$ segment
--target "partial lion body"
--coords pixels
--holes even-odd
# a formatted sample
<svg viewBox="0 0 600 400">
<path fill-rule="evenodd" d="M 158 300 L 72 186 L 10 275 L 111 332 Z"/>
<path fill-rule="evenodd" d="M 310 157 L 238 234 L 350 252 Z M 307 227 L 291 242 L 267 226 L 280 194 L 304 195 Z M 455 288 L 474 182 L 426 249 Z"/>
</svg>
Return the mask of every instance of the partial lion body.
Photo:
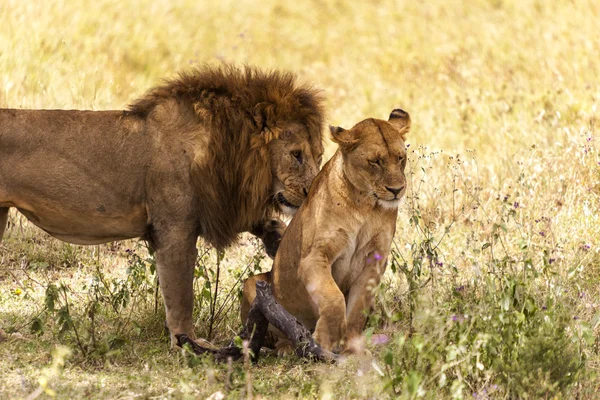
<svg viewBox="0 0 600 400">
<path fill-rule="evenodd" d="M 149 224 L 146 178 L 152 167 L 153 152 L 160 151 L 153 143 L 145 123 L 137 118 L 118 111 L 6 110 L 0 110 L 0 206 L 16 208 L 35 224 L 57 238 L 77 244 L 93 244 L 142 236 L 146 231 Z"/>
<path fill-rule="evenodd" d="M 250 306 L 255 299 L 255 280 L 266 280 L 272 284 L 274 295 L 278 302 L 308 328 L 315 330 L 315 339 L 325 350 L 330 350 L 341 342 L 345 350 L 354 351 L 355 343 L 365 325 L 367 312 L 372 305 L 374 288 L 378 285 L 385 268 L 396 226 L 397 207 L 387 207 L 367 190 L 352 184 L 348 177 L 354 169 L 342 146 L 325 166 L 314 181 L 306 200 L 292 220 L 283 238 L 271 272 L 250 278 L 245 282 L 242 309 L 242 320 L 246 319 Z M 403 192 L 406 182 L 403 173 L 395 173 L 394 179 L 387 179 L 384 186 L 389 188 L 389 182 L 397 183 L 401 189 L 395 192 L 395 196 Z M 405 154 L 403 136 L 397 131 L 396 145 L 393 150 L 398 154 Z M 287 344 L 280 332 L 270 329 L 278 338 L 277 349 L 284 350 Z M 380 152 L 387 151 L 379 139 L 374 145 Z M 362 140 L 368 142 L 371 136 L 380 136 L 376 131 Z M 367 144 L 359 143 L 357 153 Z M 386 138 L 386 145 L 392 139 Z"/>
<path fill-rule="evenodd" d="M 295 211 L 304 200 L 308 187 L 316 175 L 323 150 L 321 139 L 322 119 L 321 100 L 314 89 L 297 85 L 292 74 L 229 66 L 213 68 L 208 66 L 192 71 L 151 90 L 126 111 L 30 110 L 0 109 L 0 241 L 6 226 L 9 207 L 15 207 L 33 223 L 59 239 L 78 244 L 93 244 L 138 237 L 148 240 L 155 251 L 158 275 L 165 305 L 167 323 L 174 344 L 176 334 L 183 333 L 195 338 L 192 322 L 194 266 L 197 254 L 196 242 L 199 235 L 216 248 L 223 249 L 233 243 L 240 232 L 251 231 L 262 239 L 271 256 L 277 249 L 284 225 L 271 219 L 278 209 Z"/>
<path fill-rule="evenodd" d="M 0 242 L 1 244 L 2 240 L 8 221 L 8 211 L 9 211 L 8 207 L 0 207 Z"/>
</svg>

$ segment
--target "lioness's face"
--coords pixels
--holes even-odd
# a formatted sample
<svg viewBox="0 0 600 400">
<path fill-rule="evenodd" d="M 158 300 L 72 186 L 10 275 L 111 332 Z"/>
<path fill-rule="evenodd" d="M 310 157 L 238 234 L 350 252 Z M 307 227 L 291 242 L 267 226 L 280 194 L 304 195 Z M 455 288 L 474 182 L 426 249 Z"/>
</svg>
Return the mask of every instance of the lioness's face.
<svg viewBox="0 0 600 400">
<path fill-rule="evenodd" d="M 269 143 L 273 178 L 273 197 L 282 211 L 289 215 L 293 215 L 300 206 L 307 195 L 310 185 L 317 174 L 321 163 L 323 151 L 320 132 L 311 136 L 305 126 L 294 122 L 281 130 L 279 138 Z"/>
<path fill-rule="evenodd" d="M 393 111 L 389 121 L 374 119 L 367 119 L 355 125 L 352 129 L 347 131 L 340 128 L 332 128 L 332 134 L 340 146 L 344 159 L 344 166 L 346 175 L 352 184 L 367 196 L 373 196 L 380 205 L 386 208 L 397 208 L 406 190 L 406 184 L 405 169 L 407 161 L 407 155 L 404 137 L 410 126 L 410 118 L 406 112 L 398 109 Z"/>
</svg>

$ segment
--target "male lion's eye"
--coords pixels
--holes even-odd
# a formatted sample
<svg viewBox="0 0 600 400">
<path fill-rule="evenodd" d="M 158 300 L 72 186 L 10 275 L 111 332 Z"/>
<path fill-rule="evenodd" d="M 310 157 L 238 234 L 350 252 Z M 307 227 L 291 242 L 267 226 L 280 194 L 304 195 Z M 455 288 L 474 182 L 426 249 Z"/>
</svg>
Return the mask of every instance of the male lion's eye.
<svg viewBox="0 0 600 400">
<path fill-rule="evenodd" d="M 298 162 L 302 163 L 302 152 L 300 150 L 296 150 L 291 152 L 291 155 L 297 159 L 298 161 Z"/>
<path fill-rule="evenodd" d="M 381 166 L 381 160 L 379 159 L 375 159 L 377 160 L 369 160 L 368 162 L 373 166 Z"/>
</svg>

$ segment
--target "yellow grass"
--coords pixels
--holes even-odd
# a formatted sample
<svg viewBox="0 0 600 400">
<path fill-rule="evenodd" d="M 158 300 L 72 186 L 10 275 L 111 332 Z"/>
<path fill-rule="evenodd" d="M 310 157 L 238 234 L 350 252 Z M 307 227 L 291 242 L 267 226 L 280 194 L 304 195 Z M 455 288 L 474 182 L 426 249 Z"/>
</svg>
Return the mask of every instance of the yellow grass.
<svg viewBox="0 0 600 400">
<path fill-rule="evenodd" d="M 393 108 L 401 107 L 411 113 L 411 192 L 401 210 L 396 240 L 400 253 L 410 261 L 410 246 L 433 234 L 445 267 L 433 272 L 434 280 L 424 293 L 431 301 L 461 284 L 475 291 L 492 263 L 505 256 L 517 263 L 526 250 L 534 265 L 543 263 L 545 249 L 550 252 L 554 277 L 542 276 L 531 285 L 541 291 L 564 285 L 574 316 L 588 323 L 598 336 L 600 264 L 600 163 L 597 126 L 600 106 L 600 3 L 592 0 L 558 1 L 527 0 L 415 1 L 199 1 L 33 1 L 3 0 L 0 4 L 0 108 L 121 109 L 161 80 L 199 63 L 233 62 L 294 71 L 302 80 L 322 89 L 327 101 L 328 123 L 347 127 L 367 117 L 386 118 Z M 0 328 L 8 332 L 15 328 L 26 338 L 0 342 L 0 397 L 26 397 L 40 387 L 38 380 L 51 360 L 50 350 L 61 341 L 77 352 L 75 343 L 47 332 L 39 339 L 29 333 L 28 321 L 43 309 L 44 291 L 49 283 L 65 282 L 79 294 L 74 301 L 85 301 L 87 292 L 81 289 L 99 267 L 110 277 L 125 277 L 125 248 L 136 246 L 134 242 L 86 248 L 64 244 L 48 237 L 14 212 L 5 242 L 0 247 Z M 128 349 L 92 363 L 75 354 L 60 377 L 51 377 L 48 386 L 60 397 L 204 397 L 219 391 L 231 396 L 249 395 L 241 388 L 231 390 L 225 383 L 228 368 L 209 364 L 189 370 L 178 354 L 169 353 L 166 344 L 158 341 L 162 316 L 154 314 L 152 303 L 138 309 L 132 304 L 141 334 L 126 334 Z M 264 396 L 341 397 L 385 396 L 377 370 L 355 361 L 340 367 L 307 364 L 288 359 L 245 370 L 255 378 L 254 392 Z M 225 262 L 227 291 L 256 251 L 253 241 L 245 236 L 241 246 L 229 250 Z M 600 383 L 593 377 L 600 364 L 597 346 L 586 347 L 586 369 L 591 372 L 574 387 L 581 397 L 592 398 Z M 223 341 L 239 328 L 235 304 L 214 339 Z M 406 296 L 404 278 L 389 272 L 385 297 Z M 421 230 L 407 222 L 417 209 L 422 214 Z M 405 324 L 382 327 L 385 332 L 403 332 Z M 459 396 L 470 397 L 480 389 L 466 386 Z M 200 313 L 198 331 L 206 335 L 205 315 Z M 250 379 L 234 367 L 240 382 Z M 360 379 L 355 375 L 360 368 L 370 371 Z M 425 391 L 426 398 L 435 398 L 435 392 Z M 327 156 L 336 149 L 328 144 Z"/>
</svg>

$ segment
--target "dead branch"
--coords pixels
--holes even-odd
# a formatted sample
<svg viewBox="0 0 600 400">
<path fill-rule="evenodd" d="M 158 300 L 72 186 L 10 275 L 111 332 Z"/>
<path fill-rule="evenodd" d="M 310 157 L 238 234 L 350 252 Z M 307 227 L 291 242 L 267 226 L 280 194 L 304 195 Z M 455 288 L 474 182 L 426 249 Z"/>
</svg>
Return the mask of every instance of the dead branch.
<svg viewBox="0 0 600 400">
<path fill-rule="evenodd" d="M 249 340 L 248 348 L 251 352 L 253 361 L 257 361 L 270 323 L 285 334 L 294 345 L 296 354 L 300 357 L 324 361 L 337 361 L 339 356 L 331 352 L 322 349 L 313 339 L 310 331 L 280 305 L 274 298 L 270 285 L 263 281 L 256 281 L 256 297 L 249 312 L 244 328 L 239 335 L 242 340 Z M 218 349 L 212 349 L 204 347 L 195 342 L 186 335 L 175 335 L 181 348 L 187 343 L 195 354 L 211 354 L 220 361 L 230 358 L 237 360 L 242 356 L 242 350 L 232 340 L 228 346 Z"/>
</svg>

